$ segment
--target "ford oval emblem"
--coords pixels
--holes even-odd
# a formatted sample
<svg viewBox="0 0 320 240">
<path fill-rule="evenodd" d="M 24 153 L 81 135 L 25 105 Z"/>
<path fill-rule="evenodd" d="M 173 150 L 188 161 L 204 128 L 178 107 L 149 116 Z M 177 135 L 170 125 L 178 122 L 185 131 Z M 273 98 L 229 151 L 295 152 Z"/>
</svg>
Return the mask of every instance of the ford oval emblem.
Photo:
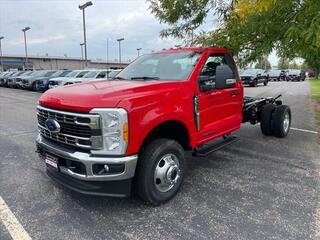
<svg viewBox="0 0 320 240">
<path fill-rule="evenodd" d="M 56 120 L 52 119 L 48 118 L 50 119 L 48 119 L 45 121 L 45 125 L 46 129 L 52 133 L 59 133 L 61 128 L 59 123 Z"/>
</svg>

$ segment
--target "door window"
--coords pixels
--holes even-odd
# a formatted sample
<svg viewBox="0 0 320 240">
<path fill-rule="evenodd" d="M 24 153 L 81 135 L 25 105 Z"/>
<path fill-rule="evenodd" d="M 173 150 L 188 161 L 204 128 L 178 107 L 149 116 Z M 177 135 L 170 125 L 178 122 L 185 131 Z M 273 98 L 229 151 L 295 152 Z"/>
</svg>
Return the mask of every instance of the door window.
<svg viewBox="0 0 320 240">
<path fill-rule="evenodd" d="M 236 74 L 236 68 L 232 60 L 232 57 L 228 54 L 213 54 L 208 57 L 208 58 L 205 64 L 200 73 L 199 84 L 200 85 L 202 85 L 211 86 L 213 90 L 215 85 L 216 79 L 216 70 L 218 66 L 224 65 L 228 65 L 232 70 L 235 78 Z"/>
</svg>

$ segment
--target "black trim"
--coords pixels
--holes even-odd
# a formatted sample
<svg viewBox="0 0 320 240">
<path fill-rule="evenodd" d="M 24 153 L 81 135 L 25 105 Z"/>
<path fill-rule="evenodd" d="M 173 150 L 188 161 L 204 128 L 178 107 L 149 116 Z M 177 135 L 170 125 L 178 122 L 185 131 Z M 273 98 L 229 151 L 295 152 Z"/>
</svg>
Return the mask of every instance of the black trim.
<svg viewBox="0 0 320 240">
<path fill-rule="evenodd" d="M 118 197 L 128 197 L 131 195 L 131 191 L 132 179 L 123 180 L 117 181 L 85 181 L 76 179 L 72 177 L 56 171 L 47 168 L 47 172 L 48 176 L 52 178 L 52 179 L 65 187 L 82 194 L 99 196 Z"/>
</svg>

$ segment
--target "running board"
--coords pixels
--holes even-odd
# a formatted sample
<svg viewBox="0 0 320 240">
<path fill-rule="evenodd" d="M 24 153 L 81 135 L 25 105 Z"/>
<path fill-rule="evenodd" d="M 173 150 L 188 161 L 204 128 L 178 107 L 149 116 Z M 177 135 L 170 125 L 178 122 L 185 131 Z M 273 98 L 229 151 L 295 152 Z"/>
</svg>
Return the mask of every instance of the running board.
<svg viewBox="0 0 320 240">
<path fill-rule="evenodd" d="M 202 145 L 194 150 L 193 155 L 194 156 L 200 157 L 204 157 L 207 156 L 213 152 L 214 152 L 233 143 L 238 141 L 239 139 L 238 137 L 229 135 L 230 136 L 223 137 L 222 139 L 218 140 L 214 140 L 208 143 Z"/>
</svg>

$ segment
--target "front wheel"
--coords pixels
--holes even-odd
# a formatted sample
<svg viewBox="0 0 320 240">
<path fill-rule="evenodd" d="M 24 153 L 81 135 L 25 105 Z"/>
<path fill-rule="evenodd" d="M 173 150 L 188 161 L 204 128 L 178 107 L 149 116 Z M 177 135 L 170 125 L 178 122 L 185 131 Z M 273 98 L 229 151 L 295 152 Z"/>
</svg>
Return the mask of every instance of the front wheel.
<svg viewBox="0 0 320 240">
<path fill-rule="evenodd" d="M 268 84 L 268 80 L 265 80 L 264 82 L 264 86 L 267 86 Z"/>
<path fill-rule="evenodd" d="M 33 91 L 37 91 L 37 86 L 35 81 L 32 85 L 31 90 Z"/>
<path fill-rule="evenodd" d="M 135 185 L 137 193 L 141 199 L 154 205 L 158 205 L 167 201 L 174 197 L 179 190 L 183 180 L 185 167 L 185 161 L 184 150 L 178 142 L 168 139 L 156 139 L 147 145 L 140 155 L 137 168 L 137 175 Z"/>
</svg>

